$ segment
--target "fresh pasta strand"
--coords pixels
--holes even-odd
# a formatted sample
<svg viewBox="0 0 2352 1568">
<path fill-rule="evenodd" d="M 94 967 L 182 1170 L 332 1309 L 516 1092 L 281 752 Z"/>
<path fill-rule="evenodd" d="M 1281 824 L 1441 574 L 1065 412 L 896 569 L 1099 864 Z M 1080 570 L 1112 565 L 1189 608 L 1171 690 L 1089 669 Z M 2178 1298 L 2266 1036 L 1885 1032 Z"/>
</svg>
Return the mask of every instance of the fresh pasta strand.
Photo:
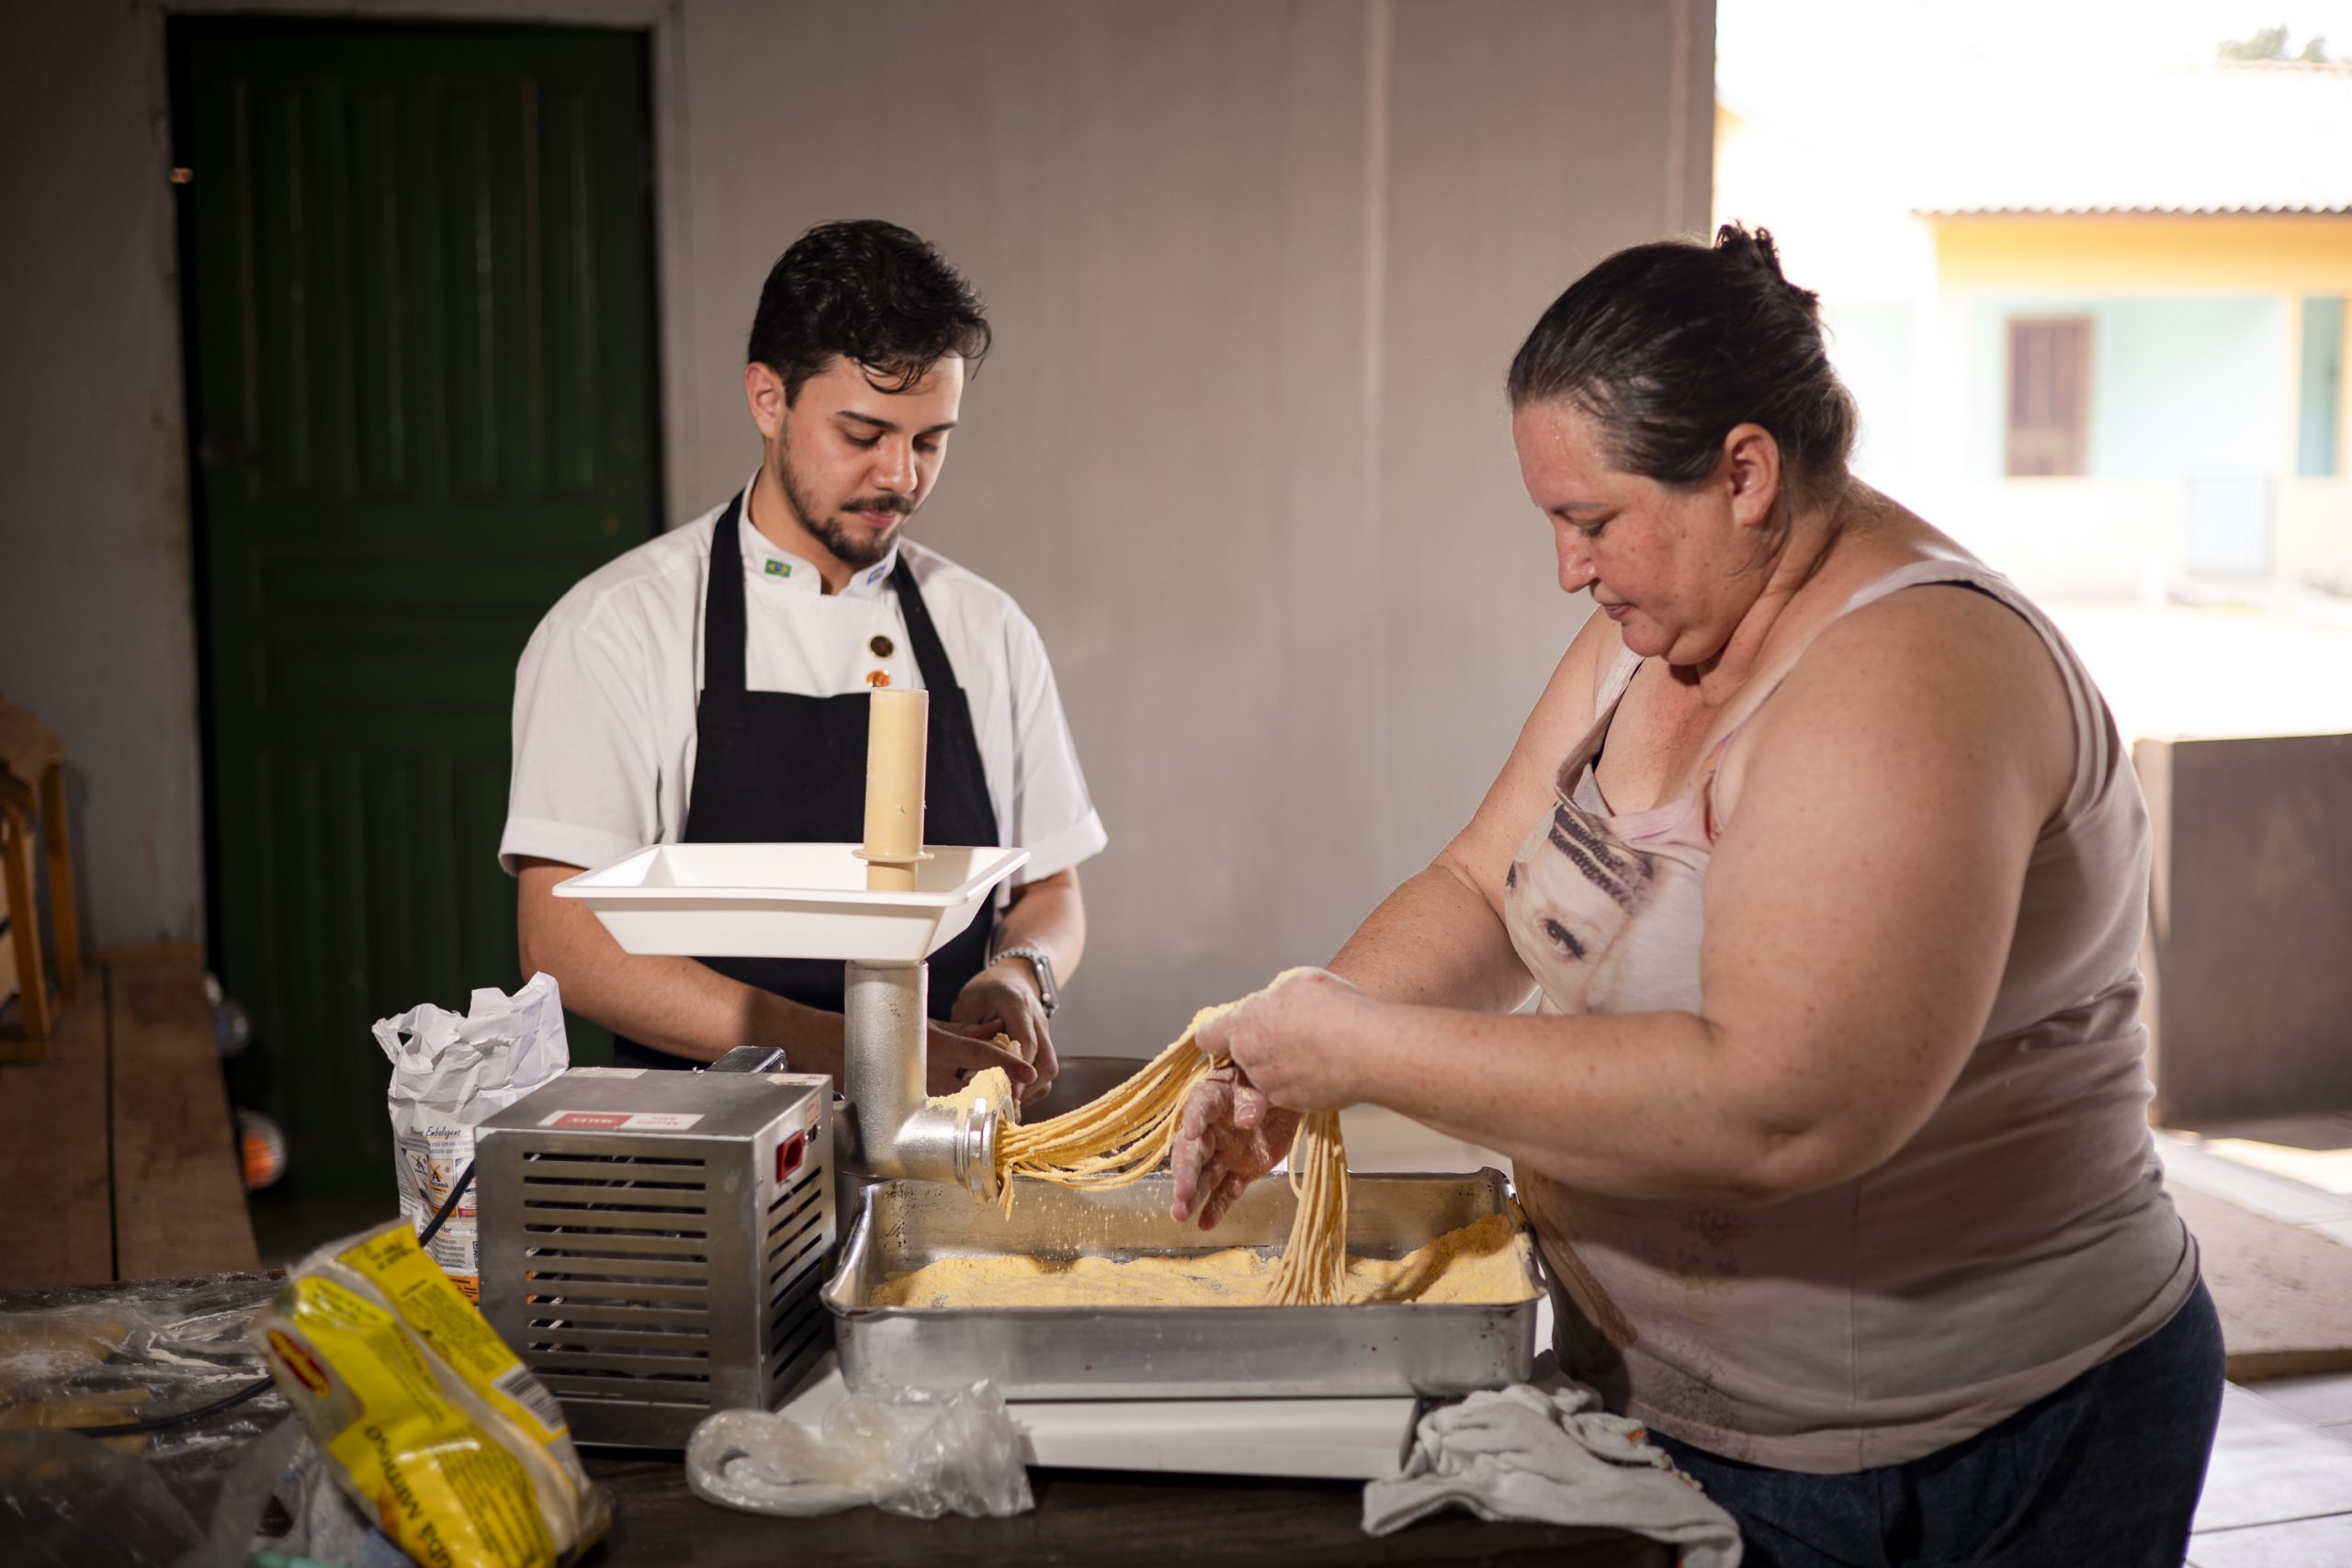
<svg viewBox="0 0 2352 1568">
<path fill-rule="evenodd" d="M 1025 1177 L 1075 1189 L 1114 1188 L 1131 1184 L 1157 1169 L 1169 1157 L 1184 1105 L 1194 1088 L 1229 1059 L 1200 1051 L 1195 1039 L 1201 1026 L 1238 1004 L 1226 1004 L 1200 1011 L 1182 1036 L 1122 1084 L 1080 1109 L 1035 1125 L 1002 1124 L 999 1130 L 996 1160 L 1004 1212 L 1009 1215 L 1016 1193 L 1014 1177 Z M 1344 1147 L 1336 1111 L 1304 1116 L 1291 1151 L 1289 1179 L 1298 1205 L 1268 1297 L 1269 1304 L 1330 1304 L 1341 1302 L 1344 1285 L 1348 1181 Z"/>
<path fill-rule="evenodd" d="M 1115 1188 L 1139 1180 L 1164 1162 L 1171 1149 L 1182 1107 L 1192 1089 L 1220 1064 L 1196 1047 L 1193 1030 L 1220 1010 L 1212 1009 L 1196 1016 L 1192 1029 L 1125 1082 L 1085 1106 L 1035 1125 L 1003 1124 L 998 1134 L 996 1161 L 1004 1210 L 1009 1215 L 1015 1195 L 1014 1177 L 1023 1176 L 1071 1188 Z"/>
<path fill-rule="evenodd" d="M 1303 1117 L 1291 1151 L 1289 1180 L 1298 1204 L 1267 1296 L 1270 1305 L 1335 1305 L 1343 1300 L 1345 1284 L 1348 1180 L 1343 1140 L 1338 1112 L 1315 1112 Z"/>
</svg>

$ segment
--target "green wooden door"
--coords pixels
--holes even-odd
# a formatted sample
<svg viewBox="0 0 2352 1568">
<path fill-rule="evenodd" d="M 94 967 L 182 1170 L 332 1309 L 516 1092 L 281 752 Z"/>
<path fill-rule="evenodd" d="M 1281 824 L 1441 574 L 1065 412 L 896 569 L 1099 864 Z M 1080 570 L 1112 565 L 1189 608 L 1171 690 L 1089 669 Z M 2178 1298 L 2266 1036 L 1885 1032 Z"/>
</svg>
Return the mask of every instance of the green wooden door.
<svg viewBox="0 0 2352 1568">
<path fill-rule="evenodd" d="M 472 987 L 518 985 L 513 888 L 494 862 L 507 800 L 514 666 L 535 622 L 571 584 L 658 526 L 658 457 L 645 39 L 637 33 L 548 28 L 312 28 L 187 21 L 173 29 L 177 161 L 193 174 L 181 188 L 206 743 L 211 955 L 226 987 L 253 1010 L 256 1044 L 232 1075 L 242 1100 L 276 1114 L 289 1134 L 288 1190 L 304 1197 L 387 1195 L 392 1188 L 383 1060 L 370 1021 L 425 1000 L 462 1008 Z"/>
</svg>

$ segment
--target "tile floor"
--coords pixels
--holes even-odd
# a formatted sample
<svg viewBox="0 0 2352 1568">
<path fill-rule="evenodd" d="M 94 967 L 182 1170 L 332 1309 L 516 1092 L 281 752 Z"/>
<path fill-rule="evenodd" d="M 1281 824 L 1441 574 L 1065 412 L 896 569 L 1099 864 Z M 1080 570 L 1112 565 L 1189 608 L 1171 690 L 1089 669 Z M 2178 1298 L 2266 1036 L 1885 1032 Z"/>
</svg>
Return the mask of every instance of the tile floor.
<svg viewBox="0 0 2352 1568">
<path fill-rule="evenodd" d="M 2191 1568 L 2342 1568 L 2352 1562 L 2352 1372 L 2233 1384 L 2226 1392 L 2221 1425 L 2190 1545 Z M 2207 1130 L 2238 1136 L 2215 1140 L 2162 1132 L 2156 1140 L 2170 1179 L 2352 1246 L 2352 1193 L 2335 1190 L 2341 1160 L 2320 1145 L 2332 1142 L 2352 1145 L 2352 1135 L 2318 1139 L 2284 1125 Z"/>
<path fill-rule="evenodd" d="M 2188 1568 L 2344 1568 L 2352 1562 L 2352 1372 L 2229 1386 L 2192 1539 Z M 2233 1158 L 2195 1137 L 2163 1132 L 2157 1140 L 2169 1179 L 2352 1246 L 2352 1194 L 2334 1191 Z M 1434 1134 L 1386 1111 L 1348 1111 L 1344 1127 L 1351 1168 L 1359 1169 L 1442 1170 L 1508 1166 L 1498 1155 Z"/>
<path fill-rule="evenodd" d="M 2196 1518 L 2188 1559 L 2191 1568 L 2340 1568 L 2352 1562 L 2352 1373 L 2280 1381 L 2227 1388 L 2215 1449 Z"/>
<path fill-rule="evenodd" d="M 2335 1191 L 2283 1173 L 2275 1161 L 2268 1168 L 2245 1162 L 2258 1150 L 2281 1147 L 2245 1140 L 2206 1141 L 2188 1134 L 2160 1131 L 2155 1141 L 2169 1179 L 2222 1197 L 2259 1213 L 2324 1234 L 2338 1241 L 2352 1245 L 2352 1192 Z"/>
</svg>

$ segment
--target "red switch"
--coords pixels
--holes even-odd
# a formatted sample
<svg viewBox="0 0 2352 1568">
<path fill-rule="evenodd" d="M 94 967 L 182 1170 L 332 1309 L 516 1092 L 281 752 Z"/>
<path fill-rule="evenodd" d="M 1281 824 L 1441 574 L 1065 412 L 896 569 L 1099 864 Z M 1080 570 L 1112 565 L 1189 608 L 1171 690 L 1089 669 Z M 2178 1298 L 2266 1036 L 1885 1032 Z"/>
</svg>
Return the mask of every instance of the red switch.
<svg viewBox="0 0 2352 1568">
<path fill-rule="evenodd" d="M 804 1159 L 806 1148 L 806 1133 L 795 1133 L 790 1138 L 779 1145 L 776 1153 L 776 1180 L 780 1185 L 799 1168 Z"/>
</svg>

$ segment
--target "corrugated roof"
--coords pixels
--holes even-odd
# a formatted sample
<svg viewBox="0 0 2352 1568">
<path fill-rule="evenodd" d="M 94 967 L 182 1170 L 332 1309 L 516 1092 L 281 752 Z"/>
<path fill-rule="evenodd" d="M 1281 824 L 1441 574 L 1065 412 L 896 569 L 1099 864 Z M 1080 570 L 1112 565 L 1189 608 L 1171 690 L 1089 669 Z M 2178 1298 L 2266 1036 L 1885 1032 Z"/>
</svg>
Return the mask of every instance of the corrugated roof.
<svg viewBox="0 0 2352 1568">
<path fill-rule="evenodd" d="M 2032 92 L 1991 103 L 1961 93 L 1941 105 L 1940 130 L 1928 136 L 1913 208 L 1926 217 L 1990 214 L 2352 214 L 2352 63 L 2246 62 L 2158 73 L 2050 78 Z"/>
</svg>

